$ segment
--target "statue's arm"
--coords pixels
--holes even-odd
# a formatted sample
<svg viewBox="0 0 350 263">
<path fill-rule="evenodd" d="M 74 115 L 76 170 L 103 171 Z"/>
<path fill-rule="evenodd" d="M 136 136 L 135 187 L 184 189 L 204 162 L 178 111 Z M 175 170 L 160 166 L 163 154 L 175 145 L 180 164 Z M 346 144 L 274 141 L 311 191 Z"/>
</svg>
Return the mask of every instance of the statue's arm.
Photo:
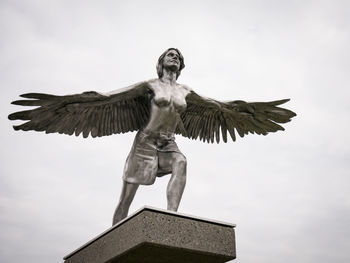
<svg viewBox="0 0 350 263">
<path fill-rule="evenodd" d="M 183 86 L 187 92 L 186 99 L 187 100 L 191 100 L 206 106 L 206 107 L 218 109 L 222 109 L 222 102 L 220 102 L 211 98 L 200 95 L 199 95 L 192 89 L 186 85 L 183 85 Z"/>
<path fill-rule="evenodd" d="M 187 102 L 193 103 L 208 108 L 208 109 L 217 110 L 224 113 L 228 113 L 231 114 L 235 112 L 240 111 L 252 113 L 254 112 L 253 105 L 254 104 L 239 100 L 233 101 L 220 101 L 207 97 L 198 94 L 191 89 L 187 86 L 184 87 L 187 89 L 188 93 L 186 97 Z"/>
<path fill-rule="evenodd" d="M 109 92 L 103 93 L 102 94 L 102 95 L 110 97 L 131 96 L 129 97 L 134 96 L 143 95 L 145 91 L 145 89 L 150 89 L 151 85 L 151 83 L 155 80 L 151 79 L 153 80 L 144 81 L 136 83 L 127 87 L 114 90 Z"/>
</svg>

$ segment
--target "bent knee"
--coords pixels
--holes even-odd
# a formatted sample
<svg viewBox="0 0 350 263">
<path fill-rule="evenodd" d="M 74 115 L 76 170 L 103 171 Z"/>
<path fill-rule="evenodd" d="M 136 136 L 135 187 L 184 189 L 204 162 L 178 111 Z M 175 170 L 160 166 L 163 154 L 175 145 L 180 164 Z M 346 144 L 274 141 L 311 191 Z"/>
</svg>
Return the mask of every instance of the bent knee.
<svg viewBox="0 0 350 263">
<path fill-rule="evenodd" d="M 176 165 L 180 165 L 186 167 L 187 163 L 186 157 L 184 155 L 180 154 L 176 154 L 174 158 L 174 162 Z"/>
</svg>

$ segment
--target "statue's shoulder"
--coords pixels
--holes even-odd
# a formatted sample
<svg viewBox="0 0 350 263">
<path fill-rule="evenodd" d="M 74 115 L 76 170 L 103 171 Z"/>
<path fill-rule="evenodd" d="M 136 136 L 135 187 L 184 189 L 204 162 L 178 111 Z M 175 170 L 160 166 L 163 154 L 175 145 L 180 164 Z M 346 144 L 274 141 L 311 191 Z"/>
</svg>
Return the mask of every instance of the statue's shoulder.
<svg viewBox="0 0 350 263">
<path fill-rule="evenodd" d="M 178 84 L 179 86 L 183 91 L 183 93 L 184 91 L 186 95 L 194 91 L 187 85 L 183 84 Z"/>
<path fill-rule="evenodd" d="M 157 88 L 159 85 L 159 79 L 157 78 L 155 79 L 151 79 L 147 81 L 146 82 L 149 89 L 154 92 Z"/>
<path fill-rule="evenodd" d="M 158 85 L 159 81 L 159 79 L 155 78 L 156 79 L 151 79 L 145 82 L 151 87 L 157 85 Z"/>
</svg>

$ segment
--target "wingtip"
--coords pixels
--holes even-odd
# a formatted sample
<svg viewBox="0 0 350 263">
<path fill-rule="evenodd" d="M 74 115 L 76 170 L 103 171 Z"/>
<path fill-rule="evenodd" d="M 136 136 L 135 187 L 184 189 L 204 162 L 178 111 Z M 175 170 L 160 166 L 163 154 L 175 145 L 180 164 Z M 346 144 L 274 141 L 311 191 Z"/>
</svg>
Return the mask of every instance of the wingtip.
<svg viewBox="0 0 350 263">
<path fill-rule="evenodd" d="M 33 98 L 33 95 L 35 95 L 35 93 L 27 93 L 19 95 L 20 97 L 25 98 Z"/>
<path fill-rule="evenodd" d="M 26 100 L 15 100 L 17 101 L 12 101 L 11 104 L 14 105 L 27 106 L 27 104 L 28 104 Z"/>
<path fill-rule="evenodd" d="M 49 94 L 41 93 L 24 93 L 26 94 L 22 94 L 19 96 L 23 98 L 40 99 L 48 99 L 52 98 L 57 97 L 57 96 Z"/>
<path fill-rule="evenodd" d="M 283 104 L 289 101 L 290 101 L 289 97 L 288 99 L 285 99 L 273 101 L 271 103 L 276 106 L 279 105 Z"/>
<path fill-rule="evenodd" d="M 13 114 L 9 114 L 8 117 L 9 120 L 14 120 L 18 119 L 15 117 L 15 113 L 11 113 Z"/>
<path fill-rule="evenodd" d="M 16 131 L 20 130 L 20 128 L 21 130 L 20 125 L 13 125 L 13 129 Z"/>
</svg>

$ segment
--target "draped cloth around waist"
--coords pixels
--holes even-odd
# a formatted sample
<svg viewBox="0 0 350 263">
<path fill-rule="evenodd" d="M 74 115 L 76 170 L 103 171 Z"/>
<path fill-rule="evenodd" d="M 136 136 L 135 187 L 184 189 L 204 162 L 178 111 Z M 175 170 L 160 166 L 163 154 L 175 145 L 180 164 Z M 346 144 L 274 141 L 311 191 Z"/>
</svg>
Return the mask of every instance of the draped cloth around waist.
<svg viewBox="0 0 350 263">
<path fill-rule="evenodd" d="M 159 152 L 167 153 L 174 152 L 182 154 L 175 142 L 175 138 L 173 133 L 165 133 L 159 132 L 155 133 L 139 131 L 136 135 L 132 148 L 127 158 L 124 170 L 123 180 L 130 183 L 149 185 L 153 184 L 157 176 L 159 177 L 171 173 L 173 169 L 170 167 L 159 167 Z"/>
</svg>

